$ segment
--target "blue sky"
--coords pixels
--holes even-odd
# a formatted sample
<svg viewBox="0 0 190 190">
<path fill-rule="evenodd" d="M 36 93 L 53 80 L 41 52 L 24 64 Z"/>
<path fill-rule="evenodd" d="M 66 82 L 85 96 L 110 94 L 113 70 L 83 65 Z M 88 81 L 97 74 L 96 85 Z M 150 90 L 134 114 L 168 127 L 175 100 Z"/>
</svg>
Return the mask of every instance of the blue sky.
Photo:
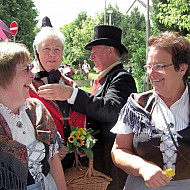
<svg viewBox="0 0 190 190">
<path fill-rule="evenodd" d="M 117 4 L 121 11 L 124 13 L 128 10 L 134 1 L 135 0 L 34 0 L 34 2 L 37 8 L 39 13 L 39 18 L 38 16 L 39 21 L 38 26 L 41 26 L 41 21 L 44 16 L 48 16 L 51 20 L 53 27 L 57 28 L 57 29 L 64 25 L 69 23 L 76 19 L 79 12 L 86 11 L 88 15 L 93 16 L 95 16 L 97 12 L 98 13 L 104 11 L 105 5 L 105 1 L 107 6 L 110 2 L 114 7 L 116 3 Z M 138 1 L 134 3 L 134 7 L 137 6 L 139 7 L 139 10 L 146 14 L 146 10 Z M 141 0 L 146 3 L 148 1 L 146 0 Z"/>
</svg>

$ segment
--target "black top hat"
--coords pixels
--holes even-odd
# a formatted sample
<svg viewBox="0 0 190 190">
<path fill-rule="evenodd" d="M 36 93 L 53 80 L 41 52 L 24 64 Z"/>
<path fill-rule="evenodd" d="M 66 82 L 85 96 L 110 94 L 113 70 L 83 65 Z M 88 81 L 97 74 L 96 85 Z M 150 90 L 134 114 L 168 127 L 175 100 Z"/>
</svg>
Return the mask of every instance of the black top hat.
<svg viewBox="0 0 190 190">
<path fill-rule="evenodd" d="M 42 26 L 40 27 L 47 27 L 45 26 L 52 27 L 53 27 L 50 20 L 46 15 L 42 20 Z"/>
<path fill-rule="evenodd" d="M 127 48 L 121 43 L 121 39 L 122 31 L 120 28 L 114 26 L 104 25 L 99 25 L 101 26 L 96 26 L 94 29 L 94 40 L 87 44 L 85 47 L 86 50 L 91 50 L 92 48 L 92 46 L 101 45 L 113 46 L 114 47 L 120 51 L 122 55 L 125 54 L 129 53 L 128 52 Z"/>
</svg>

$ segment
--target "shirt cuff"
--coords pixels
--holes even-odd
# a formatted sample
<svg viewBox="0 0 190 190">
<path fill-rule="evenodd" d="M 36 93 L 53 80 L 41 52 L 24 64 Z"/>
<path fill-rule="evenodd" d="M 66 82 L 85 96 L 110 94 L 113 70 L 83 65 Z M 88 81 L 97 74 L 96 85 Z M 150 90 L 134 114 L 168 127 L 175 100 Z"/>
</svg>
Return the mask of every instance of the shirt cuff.
<svg viewBox="0 0 190 190">
<path fill-rule="evenodd" d="M 74 104 L 76 97 L 78 93 L 78 88 L 73 88 L 73 91 L 71 96 L 68 100 L 67 98 L 67 101 L 69 104 Z"/>
</svg>

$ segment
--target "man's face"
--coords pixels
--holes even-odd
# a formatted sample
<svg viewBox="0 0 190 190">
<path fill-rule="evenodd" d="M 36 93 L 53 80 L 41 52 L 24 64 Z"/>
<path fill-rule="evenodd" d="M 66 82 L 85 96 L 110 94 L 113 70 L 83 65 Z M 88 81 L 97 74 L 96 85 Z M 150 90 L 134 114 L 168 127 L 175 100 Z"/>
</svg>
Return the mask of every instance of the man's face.
<svg viewBox="0 0 190 190">
<path fill-rule="evenodd" d="M 109 56 L 110 50 L 109 52 L 110 47 L 108 46 L 100 45 L 96 45 L 98 46 L 93 46 L 91 52 L 90 61 L 91 59 L 94 63 L 96 70 L 100 72 L 104 70 L 110 66 Z"/>
<path fill-rule="evenodd" d="M 63 51 L 62 45 L 60 41 L 57 39 L 49 38 L 47 39 L 39 45 L 38 50 L 40 60 L 42 65 L 45 69 L 45 70 L 49 72 L 54 69 L 57 70 L 61 64 L 62 63 L 62 59 Z M 41 70 L 43 70 L 42 67 Z"/>
</svg>

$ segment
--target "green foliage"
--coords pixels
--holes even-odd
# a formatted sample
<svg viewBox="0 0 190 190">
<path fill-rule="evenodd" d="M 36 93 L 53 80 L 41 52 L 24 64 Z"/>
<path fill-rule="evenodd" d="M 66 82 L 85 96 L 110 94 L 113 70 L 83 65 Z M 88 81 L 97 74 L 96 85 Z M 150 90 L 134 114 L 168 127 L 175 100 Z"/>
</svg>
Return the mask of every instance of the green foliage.
<svg viewBox="0 0 190 190">
<path fill-rule="evenodd" d="M 131 51 L 132 52 L 130 60 L 130 65 L 132 65 L 133 71 L 133 75 L 135 79 L 138 91 L 138 92 L 142 92 L 143 90 L 143 79 L 145 75 L 145 73 L 143 67 L 146 63 L 146 49 L 145 45 L 146 45 L 145 41 L 146 37 L 145 36 L 145 32 L 143 31 L 138 31 L 134 29 L 132 30 L 131 31 L 131 37 L 133 40 L 130 45 L 129 48 Z"/>
<path fill-rule="evenodd" d="M 18 24 L 18 32 L 15 38 L 17 42 L 20 42 L 26 45 L 31 53 L 33 53 L 32 46 L 33 41 L 35 34 L 34 30 L 36 26 L 37 22 L 36 18 L 38 15 L 37 11 L 34 4 L 32 0 L 13 0 L 9 1 L 5 0 L 0 0 L 0 17 L 7 25 L 9 27 L 11 22 L 15 20 Z M 12 42 L 14 38 L 12 36 Z"/>
<path fill-rule="evenodd" d="M 144 15 L 139 13 L 138 8 L 134 8 L 131 12 L 131 14 L 130 15 L 126 15 L 122 22 L 121 23 L 121 27 L 123 30 L 123 44 L 127 47 L 128 47 L 129 52 L 128 56 L 128 60 L 125 60 L 124 64 L 128 64 L 132 66 L 133 74 L 134 77 L 137 85 L 137 88 L 138 92 L 142 92 L 143 88 L 143 77 L 145 74 L 143 69 L 143 65 L 145 65 L 146 59 L 146 30 L 145 19 Z"/>
<path fill-rule="evenodd" d="M 145 59 L 146 51 L 145 47 L 141 47 L 136 50 L 136 53 L 133 54 L 131 59 L 130 60 L 130 61 L 133 66 L 133 76 L 136 82 L 138 92 L 143 92 L 143 83 L 145 75 L 145 70 L 144 72 L 143 65 L 147 64 L 145 63 Z"/>
<path fill-rule="evenodd" d="M 66 44 L 64 54 L 63 62 L 66 63 L 70 62 L 71 63 L 83 63 L 84 58 L 85 59 L 88 59 L 90 56 L 90 51 L 86 51 L 84 48 L 84 47 L 88 42 L 92 40 L 93 36 L 93 29 L 96 24 L 97 26 L 97 21 L 92 19 L 91 17 L 87 17 L 87 15 L 85 16 L 86 13 L 81 13 L 83 14 L 79 14 L 77 19 L 73 22 L 61 28 L 61 30 L 65 36 L 66 40 Z"/>
<path fill-rule="evenodd" d="M 190 27 L 190 1 L 188 0 L 152 0 L 154 6 L 151 12 L 151 18 L 152 22 L 154 25 L 154 30 L 156 27 L 159 31 L 163 31 L 170 30 L 180 32 L 180 34 L 185 36 L 189 33 Z"/>
<path fill-rule="evenodd" d="M 157 17 L 162 24 L 166 25 L 171 27 L 176 25 L 179 29 L 179 30 L 188 29 L 186 30 L 190 31 L 190 1 L 188 0 L 168 0 L 164 3 L 160 2 L 159 4 L 158 2 L 157 8 L 159 9 L 159 13 L 157 16 Z"/>
<path fill-rule="evenodd" d="M 190 41 L 190 34 L 187 34 L 186 38 Z"/>
<path fill-rule="evenodd" d="M 129 48 L 129 56 L 128 54 L 129 60 L 132 56 L 132 54 L 136 52 L 136 48 L 137 50 L 142 44 L 145 48 L 146 40 L 146 31 L 145 18 L 143 14 L 140 14 L 139 10 L 138 12 L 138 8 L 134 8 L 134 9 L 135 10 L 131 11 L 131 15 L 126 15 L 122 22 L 121 22 L 120 26 L 123 30 L 123 39 L 122 41 L 125 46 Z M 132 48 L 131 46 L 132 44 Z"/>
</svg>

